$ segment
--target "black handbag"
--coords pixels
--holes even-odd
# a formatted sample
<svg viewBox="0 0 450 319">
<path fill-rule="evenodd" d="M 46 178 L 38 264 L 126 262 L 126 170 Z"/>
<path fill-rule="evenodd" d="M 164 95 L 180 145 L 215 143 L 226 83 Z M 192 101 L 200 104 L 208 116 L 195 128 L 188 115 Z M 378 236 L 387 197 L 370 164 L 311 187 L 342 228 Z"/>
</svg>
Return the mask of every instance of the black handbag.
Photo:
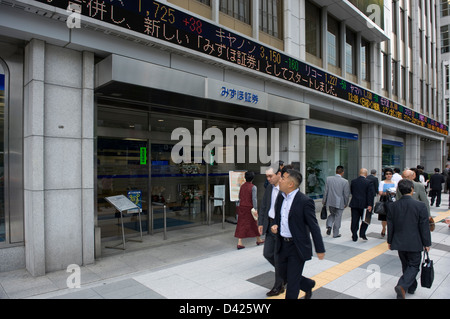
<svg viewBox="0 0 450 319">
<path fill-rule="evenodd" d="M 320 218 L 323 220 L 327 219 L 327 209 L 326 205 L 323 205 L 322 210 L 321 208 L 321 213 Z"/>
<path fill-rule="evenodd" d="M 421 267 L 421 286 L 427 288 L 431 288 L 434 278 L 434 269 L 433 260 L 430 259 L 427 251 L 425 251 L 423 261 Z"/>
<path fill-rule="evenodd" d="M 375 204 L 373 211 L 376 214 L 382 215 L 386 215 L 385 206 L 385 202 L 379 201 Z"/>
</svg>

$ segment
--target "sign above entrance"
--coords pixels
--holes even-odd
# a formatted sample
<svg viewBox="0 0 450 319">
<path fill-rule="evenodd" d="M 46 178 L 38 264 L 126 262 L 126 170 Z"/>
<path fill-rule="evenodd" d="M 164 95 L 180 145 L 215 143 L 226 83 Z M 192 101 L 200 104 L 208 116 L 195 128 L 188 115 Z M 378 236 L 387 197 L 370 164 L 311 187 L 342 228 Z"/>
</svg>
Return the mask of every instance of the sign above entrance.
<svg viewBox="0 0 450 319">
<path fill-rule="evenodd" d="M 236 104 L 264 110 L 268 110 L 268 94 L 264 92 L 238 85 L 212 79 L 207 79 L 206 90 L 206 98 L 213 99 L 218 101 Z"/>
<path fill-rule="evenodd" d="M 215 25 L 207 21 L 153 0 L 129 0 L 125 1 L 117 0 L 106 1 L 94 0 L 34 0 L 64 10 L 67 15 L 74 14 L 83 22 L 83 16 L 129 30 L 179 46 L 252 70 L 310 89 L 321 94 L 342 100 L 436 132 L 448 136 L 448 126 L 438 122 L 393 101 L 327 72 L 233 32 L 219 25 Z"/>
</svg>

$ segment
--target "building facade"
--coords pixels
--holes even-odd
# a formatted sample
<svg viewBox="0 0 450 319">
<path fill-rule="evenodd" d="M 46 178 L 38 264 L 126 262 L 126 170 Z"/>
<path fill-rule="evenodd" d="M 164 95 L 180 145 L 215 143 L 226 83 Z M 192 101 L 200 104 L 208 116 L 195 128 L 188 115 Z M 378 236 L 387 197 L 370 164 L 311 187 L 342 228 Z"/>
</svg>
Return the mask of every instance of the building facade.
<svg viewBox="0 0 450 319">
<path fill-rule="evenodd" d="M 442 72 L 439 78 L 439 82 L 442 94 L 442 98 L 440 101 L 442 104 L 444 117 L 443 121 L 448 124 L 450 120 L 450 71 L 449 67 L 450 63 L 450 39 L 449 35 L 450 21 L 450 3 L 446 0 L 440 0 L 437 13 L 437 17 L 439 17 L 440 27 L 440 34 L 439 32 L 440 40 L 440 58 L 439 62 L 442 67 Z M 444 151 L 445 160 L 450 162 L 449 144 L 450 142 L 447 137 L 446 151 Z"/>
<path fill-rule="evenodd" d="M 313 198 L 321 198 L 326 177 L 334 174 L 336 165 L 344 165 L 347 179 L 355 178 L 361 166 L 381 172 L 383 167 L 412 167 L 421 164 L 427 169 L 443 166 L 448 128 L 440 85 L 438 2 L 434 0 L 406 1 L 262 0 L 159 0 L 72 0 L 0 0 L 0 84 L 3 137 L 3 197 L 0 219 L 0 271 L 22 268 L 37 276 L 75 264 L 92 264 L 105 242 L 117 238 L 118 214 L 105 198 L 124 194 L 142 206 L 144 232 L 160 231 L 162 220 L 161 203 L 166 205 L 168 227 L 190 227 L 221 219 L 211 197 L 225 197 L 226 216 L 234 217 L 236 195 L 231 172 L 250 170 L 260 173 L 270 160 L 280 159 L 297 167 L 304 176 L 303 191 Z M 136 216 L 129 213 L 125 219 L 126 233 L 131 236 L 136 233 Z M 266 177 L 258 173 L 254 182 L 261 191 Z"/>
</svg>

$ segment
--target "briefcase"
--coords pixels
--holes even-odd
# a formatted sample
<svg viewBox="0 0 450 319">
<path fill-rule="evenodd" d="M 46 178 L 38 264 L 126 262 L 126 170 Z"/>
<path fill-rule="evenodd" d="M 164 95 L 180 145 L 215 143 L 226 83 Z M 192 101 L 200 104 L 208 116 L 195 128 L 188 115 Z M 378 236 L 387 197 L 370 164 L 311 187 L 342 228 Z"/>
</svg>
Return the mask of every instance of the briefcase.
<svg viewBox="0 0 450 319">
<path fill-rule="evenodd" d="M 327 209 L 326 205 L 323 205 L 322 210 L 321 208 L 321 213 L 320 218 L 323 220 L 327 219 Z"/>
<path fill-rule="evenodd" d="M 372 216 L 372 212 L 370 211 L 367 210 L 369 209 L 364 209 L 364 214 L 363 212 L 364 220 L 362 221 L 368 225 L 370 225 Z"/>
<path fill-rule="evenodd" d="M 427 251 L 425 251 L 423 261 L 421 267 L 421 286 L 425 288 L 431 288 L 434 278 L 434 271 L 433 260 L 430 259 Z"/>
</svg>

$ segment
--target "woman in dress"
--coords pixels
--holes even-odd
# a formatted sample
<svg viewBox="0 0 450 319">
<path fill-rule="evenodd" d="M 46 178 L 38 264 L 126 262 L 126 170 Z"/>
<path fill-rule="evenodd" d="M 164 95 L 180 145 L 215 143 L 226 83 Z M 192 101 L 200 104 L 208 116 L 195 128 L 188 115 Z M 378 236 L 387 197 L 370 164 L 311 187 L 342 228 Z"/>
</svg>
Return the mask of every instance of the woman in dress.
<svg viewBox="0 0 450 319">
<path fill-rule="evenodd" d="M 249 238 L 256 237 L 257 241 L 256 240 L 257 246 L 265 242 L 261 240 L 256 221 L 253 216 L 251 211 L 253 207 L 257 211 L 257 188 L 252 182 L 255 176 L 254 172 L 249 171 L 245 173 L 245 178 L 246 182 L 241 185 L 239 195 L 239 200 L 237 208 L 237 224 L 235 232 L 235 237 L 238 238 L 238 242 L 237 249 L 241 249 L 245 248 L 242 242 L 242 238 Z"/>
<path fill-rule="evenodd" d="M 385 202 L 385 208 L 386 214 L 378 214 L 378 218 L 382 223 L 382 229 L 381 236 L 384 237 L 386 233 L 387 220 L 386 222 L 387 211 L 389 208 L 389 204 L 392 200 L 391 201 L 392 191 L 395 195 L 397 186 L 397 182 L 392 180 L 393 172 L 392 168 L 384 168 L 384 174 L 386 179 L 380 182 L 378 191 L 380 196 L 380 201 Z"/>
</svg>

